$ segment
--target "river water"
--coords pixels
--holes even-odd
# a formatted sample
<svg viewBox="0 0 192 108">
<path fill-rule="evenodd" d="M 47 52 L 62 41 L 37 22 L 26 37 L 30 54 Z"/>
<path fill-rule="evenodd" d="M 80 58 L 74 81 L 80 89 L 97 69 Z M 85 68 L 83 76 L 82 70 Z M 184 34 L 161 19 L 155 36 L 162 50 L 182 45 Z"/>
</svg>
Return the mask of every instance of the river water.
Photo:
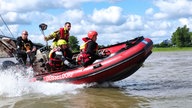
<svg viewBox="0 0 192 108">
<path fill-rule="evenodd" d="M 192 68 L 192 51 L 188 52 L 153 52 L 150 56 L 145 62 L 143 66 L 136 73 L 129 77 L 123 80 L 113 83 L 108 83 L 100 85 L 96 85 L 92 84 L 88 85 L 79 85 L 60 83 L 28 82 L 28 77 L 23 77 L 19 71 L 20 70 L 12 69 L 4 71 L 0 70 L 0 108 L 192 108 L 192 76 L 191 72 Z M 29 77 L 32 72 L 31 69 L 28 69 Z M 1 62 L 4 59 L 0 59 Z"/>
</svg>

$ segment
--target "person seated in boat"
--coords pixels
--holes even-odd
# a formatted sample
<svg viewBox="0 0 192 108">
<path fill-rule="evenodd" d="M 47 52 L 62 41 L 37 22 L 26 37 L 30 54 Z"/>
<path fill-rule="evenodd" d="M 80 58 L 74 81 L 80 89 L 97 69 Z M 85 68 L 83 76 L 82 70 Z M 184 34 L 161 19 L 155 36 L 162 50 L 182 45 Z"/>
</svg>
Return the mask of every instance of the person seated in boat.
<svg viewBox="0 0 192 108">
<path fill-rule="evenodd" d="M 20 64 L 26 65 L 27 61 L 27 59 L 30 61 L 28 61 L 30 64 L 31 66 L 34 60 L 35 60 L 36 48 L 31 40 L 28 39 L 28 33 L 25 29 L 22 33 L 22 36 L 18 37 L 16 42 L 17 52 L 16 50 L 17 55 L 17 59 Z"/>
<path fill-rule="evenodd" d="M 67 50 L 68 48 L 67 42 L 63 39 L 61 39 L 57 41 L 57 47 L 56 47 L 50 51 L 49 56 L 49 65 L 52 66 L 56 66 L 57 64 L 57 67 L 63 66 L 63 64 L 70 68 L 74 68 L 77 67 L 77 66 L 71 63 L 71 59 L 69 57 L 72 55 L 69 55 L 70 53 L 69 54 Z"/>
<path fill-rule="evenodd" d="M 84 42 L 85 43 L 80 46 L 80 54 L 77 59 L 78 63 L 79 64 L 85 67 L 92 64 L 95 60 L 103 58 L 103 56 L 101 56 L 97 53 L 98 49 L 98 45 L 96 41 L 97 39 L 98 33 L 95 31 L 89 31 L 88 33 L 88 37 L 82 38 L 82 39 Z"/>
</svg>

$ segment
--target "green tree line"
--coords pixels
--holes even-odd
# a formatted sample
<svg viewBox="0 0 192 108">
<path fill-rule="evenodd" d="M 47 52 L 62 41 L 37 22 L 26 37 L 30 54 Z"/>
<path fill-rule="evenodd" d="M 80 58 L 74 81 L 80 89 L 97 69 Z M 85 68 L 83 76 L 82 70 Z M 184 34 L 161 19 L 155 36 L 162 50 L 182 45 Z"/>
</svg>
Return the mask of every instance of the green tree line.
<svg viewBox="0 0 192 108">
<path fill-rule="evenodd" d="M 186 25 L 182 26 L 184 27 L 178 27 L 175 32 L 172 33 L 171 39 L 171 43 L 169 42 L 164 41 L 159 44 L 156 44 L 153 46 L 158 47 L 169 47 L 173 46 L 180 47 L 192 47 L 192 31 L 191 33 L 189 27 L 188 29 Z"/>
<path fill-rule="evenodd" d="M 178 47 L 188 47 L 192 46 L 192 31 L 191 33 L 185 24 L 183 27 L 178 27 L 176 31 L 172 34 L 172 39 L 171 37 L 172 44 Z"/>
</svg>

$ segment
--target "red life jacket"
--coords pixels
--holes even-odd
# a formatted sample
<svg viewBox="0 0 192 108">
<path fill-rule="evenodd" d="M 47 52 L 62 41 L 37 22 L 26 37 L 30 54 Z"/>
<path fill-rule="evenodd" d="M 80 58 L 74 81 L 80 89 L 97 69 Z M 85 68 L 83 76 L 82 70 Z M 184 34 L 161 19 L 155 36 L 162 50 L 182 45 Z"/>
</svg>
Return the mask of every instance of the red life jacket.
<svg viewBox="0 0 192 108">
<path fill-rule="evenodd" d="M 60 39 L 63 39 L 67 41 L 68 43 L 69 39 L 69 31 L 65 29 L 67 28 L 60 28 Z"/>
<path fill-rule="evenodd" d="M 57 58 L 54 56 L 56 52 L 57 51 L 61 51 L 58 49 L 54 49 L 50 51 L 49 58 L 49 65 L 55 69 L 56 70 L 58 70 L 63 67 L 64 63 L 63 63 L 62 59 Z M 65 57 L 65 52 L 64 55 Z"/>
<path fill-rule="evenodd" d="M 88 44 L 91 40 L 87 40 L 84 44 L 80 46 L 80 51 L 81 51 L 77 58 L 77 63 L 81 65 L 83 63 L 88 62 L 91 58 L 90 54 L 88 54 L 86 53 Z M 98 49 L 98 44 L 94 50 L 95 51 L 99 50 Z"/>
</svg>

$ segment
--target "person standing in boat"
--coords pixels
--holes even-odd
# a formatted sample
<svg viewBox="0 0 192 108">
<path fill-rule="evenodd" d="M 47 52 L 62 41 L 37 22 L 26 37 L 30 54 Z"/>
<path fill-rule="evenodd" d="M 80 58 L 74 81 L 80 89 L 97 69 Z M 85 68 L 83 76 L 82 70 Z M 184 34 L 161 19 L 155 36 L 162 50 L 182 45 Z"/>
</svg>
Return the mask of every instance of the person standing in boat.
<svg viewBox="0 0 192 108">
<path fill-rule="evenodd" d="M 70 22 L 66 22 L 63 28 L 60 28 L 60 29 L 45 37 L 44 38 L 45 42 L 46 41 L 54 39 L 53 40 L 51 47 L 52 49 L 56 47 L 57 47 L 57 42 L 59 39 L 63 39 L 67 42 L 68 48 L 65 50 L 71 55 L 68 57 L 72 58 L 72 53 L 71 49 L 70 49 L 68 44 L 69 40 L 70 32 L 69 32 L 71 28 L 71 23 Z"/>
<path fill-rule="evenodd" d="M 79 64 L 85 67 L 92 64 L 95 60 L 102 58 L 102 57 L 97 54 L 98 48 L 98 46 L 97 41 L 96 43 L 98 33 L 95 31 L 89 31 L 88 33 L 88 37 L 82 38 L 82 39 L 84 42 L 84 44 L 80 46 L 80 51 L 81 51 L 79 56 L 78 56 L 77 60 Z"/>
<path fill-rule="evenodd" d="M 19 62 L 20 63 L 24 65 L 26 65 L 27 59 L 29 59 L 29 63 L 32 64 L 33 60 L 34 62 L 36 52 L 36 48 L 32 42 L 32 41 L 28 39 L 28 33 L 25 29 L 22 33 L 22 36 L 18 37 L 16 42 L 17 50 L 16 48 L 17 58 Z"/>
</svg>

